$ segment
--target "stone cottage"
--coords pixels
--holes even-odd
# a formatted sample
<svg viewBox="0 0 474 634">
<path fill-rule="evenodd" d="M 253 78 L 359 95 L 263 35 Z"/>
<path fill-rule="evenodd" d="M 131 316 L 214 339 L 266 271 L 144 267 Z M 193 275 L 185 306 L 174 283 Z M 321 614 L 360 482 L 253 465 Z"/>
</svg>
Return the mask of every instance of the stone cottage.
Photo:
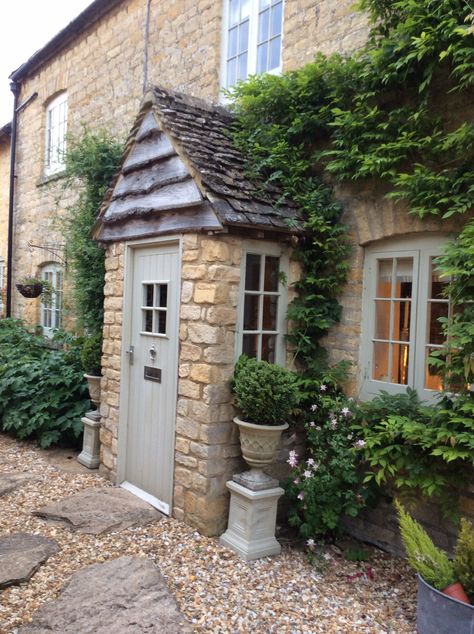
<svg viewBox="0 0 474 634">
<path fill-rule="evenodd" d="M 102 466 L 112 479 L 154 503 L 158 508 L 195 526 L 208 535 L 224 531 L 227 518 L 226 482 L 240 465 L 240 451 L 234 427 L 229 383 L 236 358 L 241 352 L 285 364 L 285 318 L 289 287 L 297 275 L 297 265 L 291 262 L 291 243 L 301 230 L 295 207 L 276 203 L 279 192 L 262 183 L 250 183 L 244 175 L 244 160 L 228 138 L 233 118 L 223 107 L 156 87 L 148 93 L 130 138 L 119 174 L 99 216 L 93 236 L 106 246 L 106 267 L 101 446 Z M 283 272 L 289 283 L 282 283 Z"/>
</svg>

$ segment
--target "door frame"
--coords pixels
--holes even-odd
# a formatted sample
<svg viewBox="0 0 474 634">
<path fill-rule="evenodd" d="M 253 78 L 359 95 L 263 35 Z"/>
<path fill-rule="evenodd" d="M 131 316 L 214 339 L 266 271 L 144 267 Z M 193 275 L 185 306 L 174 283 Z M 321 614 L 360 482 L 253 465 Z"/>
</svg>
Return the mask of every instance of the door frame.
<svg viewBox="0 0 474 634">
<path fill-rule="evenodd" d="M 169 235 L 161 237 L 156 237 L 126 242 L 124 252 L 124 280 L 123 305 L 122 312 L 123 316 L 121 350 L 121 362 L 117 451 L 117 485 L 125 481 L 127 458 L 128 417 L 130 374 L 130 367 L 126 351 L 130 345 L 132 321 L 130 308 L 133 291 L 134 261 L 134 254 L 142 247 L 156 247 L 174 245 L 178 246 L 178 266 L 180 273 L 178 283 L 178 307 L 177 314 L 178 324 L 176 340 L 174 344 L 177 363 L 179 369 L 179 325 L 181 300 L 182 235 Z M 171 470 L 173 475 L 171 482 L 170 516 L 172 516 L 173 489 L 175 457 L 173 450 Z M 135 494 L 147 501 L 147 493 L 136 488 Z M 176 425 L 176 412 L 173 423 L 174 436 Z M 178 395 L 176 390 L 176 401 Z"/>
</svg>

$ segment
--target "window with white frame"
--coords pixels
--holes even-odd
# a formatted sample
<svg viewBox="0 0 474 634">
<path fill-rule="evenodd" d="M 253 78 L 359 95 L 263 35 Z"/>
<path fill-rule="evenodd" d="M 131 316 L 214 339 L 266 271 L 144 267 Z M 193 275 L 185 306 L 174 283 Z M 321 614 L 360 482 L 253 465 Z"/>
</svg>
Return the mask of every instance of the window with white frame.
<svg viewBox="0 0 474 634">
<path fill-rule="evenodd" d="M 223 45 L 222 83 L 226 89 L 234 85 L 240 80 L 245 80 L 248 75 L 266 72 L 279 72 L 281 68 L 282 36 L 283 20 L 283 0 L 225 0 L 224 22 L 225 26 Z"/>
<path fill-rule="evenodd" d="M 67 97 L 67 93 L 63 92 L 55 98 L 47 105 L 46 112 L 46 131 L 45 154 L 45 171 L 46 175 L 53 174 L 63 169 L 65 165 L 66 139 L 68 106 Z"/>
<path fill-rule="evenodd" d="M 41 279 L 48 282 L 52 289 L 51 297 L 49 301 L 41 303 L 41 325 L 43 329 L 43 335 L 51 336 L 54 329 L 60 328 L 62 323 L 63 278 L 63 271 L 62 267 L 56 264 L 50 264 L 43 267 L 41 274 Z"/>
<path fill-rule="evenodd" d="M 3 302 L 3 295 L 5 280 L 5 263 L 3 259 L 0 259 L 0 314 L 3 314 L 4 305 Z"/>
<path fill-rule="evenodd" d="M 237 349 L 238 355 L 243 354 L 260 359 L 285 365 L 285 344 L 284 339 L 286 322 L 285 318 L 287 307 L 287 290 L 283 282 L 287 275 L 288 259 L 275 244 L 274 250 L 269 244 L 267 249 L 249 247 L 242 260 L 240 303 L 241 308 L 239 318 Z"/>
<path fill-rule="evenodd" d="M 448 280 L 442 277 L 436 265 L 436 257 L 441 254 L 446 237 L 420 237 L 401 241 L 385 242 L 383 246 L 375 245 L 367 248 L 365 264 L 361 359 L 363 372 L 361 388 L 361 398 L 371 398 L 381 390 L 393 393 L 405 391 L 406 387 L 415 388 L 422 399 L 429 400 L 444 387 L 437 370 L 429 361 L 431 353 L 443 347 L 444 339 L 440 318 L 449 318 L 451 314 L 450 302 L 444 293 Z"/>
</svg>

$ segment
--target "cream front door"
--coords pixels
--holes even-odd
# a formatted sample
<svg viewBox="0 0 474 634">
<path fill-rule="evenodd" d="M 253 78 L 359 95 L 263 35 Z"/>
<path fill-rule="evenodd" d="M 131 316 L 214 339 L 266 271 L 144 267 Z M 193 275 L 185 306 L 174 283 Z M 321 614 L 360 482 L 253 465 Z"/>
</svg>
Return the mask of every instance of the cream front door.
<svg viewBox="0 0 474 634">
<path fill-rule="evenodd" d="M 122 380 L 128 376 L 124 406 L 126 411 L 125 432 L 127 437 L 120 442 L 120 451 L 125 454 L 120 469 L 122 486 L 149 502 L 164 513 L 169 514 L 172 502 L 177 385 L 178 322 L 180 266 L 179 245 L 175 243 L 148 247 L 132 249 L 127 270 L 129 288 L 128 315 L 128 331 L 123 332 L 126 351 L 124 362 L 129 371 L 122 373 Z"/>
</svg>

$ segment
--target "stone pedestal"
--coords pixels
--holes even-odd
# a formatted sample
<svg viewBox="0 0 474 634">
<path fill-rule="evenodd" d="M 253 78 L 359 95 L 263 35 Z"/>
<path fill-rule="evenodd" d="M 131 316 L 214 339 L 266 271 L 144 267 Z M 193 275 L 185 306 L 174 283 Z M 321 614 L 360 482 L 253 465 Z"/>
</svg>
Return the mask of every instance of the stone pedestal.
<svg viewBox="0 0 474 634">
<path fill-rule="evenodd" d="M 96 410 L 87 413 L 81 420 L 84 426 L 83 448 L 77 459 L 80 463 L 90 469 L 95 469 L 99 467 L 100 463 L 100 440 L 99 436 L 100 432 L 100 413 Z"/>
<path fill-rule="evenodd" d="M 282 488 L 276 487 L 255 491 L 249 489 L 233 481 L 228 481 L 226 486 L 231 492 L 228 529 L 220 538 L 220 543 L 231 549 L 246 561 L 281 553 L 281 547 L 275 537 L 275 529 L 278 499 L 284 492 Z"/>
</svg>

